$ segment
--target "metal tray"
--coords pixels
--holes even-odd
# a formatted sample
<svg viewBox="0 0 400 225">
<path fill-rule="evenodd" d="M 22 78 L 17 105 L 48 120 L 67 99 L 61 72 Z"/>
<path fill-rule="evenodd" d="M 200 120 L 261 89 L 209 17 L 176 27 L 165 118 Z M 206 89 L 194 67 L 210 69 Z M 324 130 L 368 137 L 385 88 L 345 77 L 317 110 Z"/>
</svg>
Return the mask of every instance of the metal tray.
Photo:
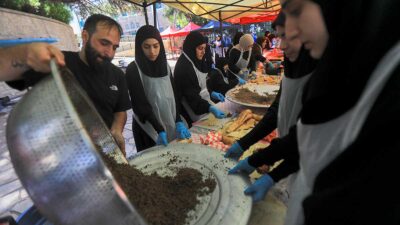
<svg viewBox="0 0 400 225">
<path fill-rule="evenodd" d="M 228 91 L 225 96 L 228 100 L 237 104 L 250 107 L 263 108 L 267 108 L 271 105 L 269 104 L 260 104 L 245 102 L 243 102 L 239 100 L 234 97 L 236 92 L 243 88 L 248 88 L 248 89 L 261 95 L 263 95 L 263 93 L 273 94 L 277 94 L 279 87 L 278 85 L 260 84 L 255 84 L 251 83 L 242 86 L 238 86 Z"/>
<path fill-rule="evenodd" d="M 250 184 L 249 178 L 242 175 L 228 175 L 228 171 L 231 167 L 235 166 L 237 162 L 223 157 L 223 152 L 203 145 L 191 144 L 170 144 L 166 147 L 157 146 L 141 152 L 128 162 L 147 174 L 156 172 L 161 176 L 172 175 L 176 174 L 176 168 L 188 167 L 196 169 L 206 176 L 215 178 L 217 185 L 214 191 L 211 195 L 205 196 L 200 198 L 200 202 L 194 211 L 188 213 L 196 216 L 189 216 L 196 219 L 187 222 L 187 224 L 194 225 L 199 225 L 203 224 L 212 225 L 236 224 L 235 225 L 247 224 L 252 210 L 252 198 L 244 195 L 242 190 Z M 174 159 L 178 156 L 178 160 Z"/>
</svg>

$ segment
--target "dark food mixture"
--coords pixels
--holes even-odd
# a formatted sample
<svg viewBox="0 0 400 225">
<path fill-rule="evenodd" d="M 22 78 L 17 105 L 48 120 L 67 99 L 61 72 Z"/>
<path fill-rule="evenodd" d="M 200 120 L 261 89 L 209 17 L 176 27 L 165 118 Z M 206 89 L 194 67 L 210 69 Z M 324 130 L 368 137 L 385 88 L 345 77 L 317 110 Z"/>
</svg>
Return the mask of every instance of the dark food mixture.
<svg viewBox="0 0 400 225">
<path fill-rule="evenodd" d="M 185 224 L 186 217 L 188 212 L 194 209 L 199 202 L 196 196 L 202 196 L 212 193 L 216 187 L 216 183 L 214 179 L 207 179 L 203 182 L 203 175 L 197 170 L 190 168 L 180 168 L 175 177 L 161 177 L 156 173 L 149 175 L 145 175 L 139 170 L 132 166 L 125 164 L 119 164 L 112 158 L 102 153 L 104 161 L 118 183 L 127 195 L 130 201 L 149 224 L 156 225 L 176 225 Z"/>
<path fill-rule="evenodd" d="M 239 101 L 245 103 L 257 104 L 262 105 L 271 105 L 274 100 L 276 96 L 276 94 L 269 94 L 265 93 L 265 95 L 259 95 L 258 93 L 250 91 L 249 89 L 245 88 L 241 88 L 234 94 L 234 98 Z"/>
</svg>

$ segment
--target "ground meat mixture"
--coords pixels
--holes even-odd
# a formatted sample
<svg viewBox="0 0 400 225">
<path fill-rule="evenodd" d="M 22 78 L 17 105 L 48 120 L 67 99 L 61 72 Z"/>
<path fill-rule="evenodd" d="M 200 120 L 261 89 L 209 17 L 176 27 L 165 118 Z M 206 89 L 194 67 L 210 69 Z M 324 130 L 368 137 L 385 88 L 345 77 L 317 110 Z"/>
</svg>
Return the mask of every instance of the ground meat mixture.
<svg viewBox="0 0 400 225">
<path fill-rule="evenodd" d="M 156 225 L 178 225 L 185 224 L 188 212 L 194 209 L 199 202 L 196 196 L 201 196 L 209 194 L 213 192 L 216 186 L 215 180 L 210 178 L 204 180 L 201 172 L 191 168 L 179 168 L 175 177 L 162 177 L 155 173 L 149 175 L 145 175 L 139 170 L 134 167 L 127 164 L 119 164 L 112 158 L 103 154 L 104 161 L 118 183 L 127 195 L 130 201 L 149 224 Z"/>
</svg>

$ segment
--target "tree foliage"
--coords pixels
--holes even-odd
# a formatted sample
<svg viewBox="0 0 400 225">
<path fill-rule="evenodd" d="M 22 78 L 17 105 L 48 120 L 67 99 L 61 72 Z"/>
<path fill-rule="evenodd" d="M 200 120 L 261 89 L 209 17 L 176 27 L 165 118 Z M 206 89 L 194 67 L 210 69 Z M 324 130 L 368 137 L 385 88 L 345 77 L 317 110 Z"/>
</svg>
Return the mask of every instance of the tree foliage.
<svg viewBox="0 0 400 225">
<path fill-rule="evenodd" d="M 132 11 L 139 10 L 139 8 L 133 4 L 126 1 L 120 0 L 63 0 L 58 0 L 64 2 L 69 2 L 72 9 L 76 13 L 82 18 L 86 18 L 90 15 L 97 13 L 103 14 L 111 16 L 116 16 L 122 13 Z"/>
<path fill-rule="evenodd" d="M 7 8 L 15 10 L 34 14 L 61 21 L 68 24 L 72 18 L 71 12 L 66 4 L 60 1 L 40 0 L 2 0 L 0 3 L 0 7 Z"/>
<path fill-rule="evenodd" d="M 164 14 L 168 19 L 171 23 L 177 25 L 177 27 L 182 28 L 188 24 L 190 22 L 192 22 L 196 24 L 201 26 L 205 25 L 208 21 L 207 19 L 194 15 L 185 13 L 176 9 L 171 7 L 167 7 Z"/>
</svg>

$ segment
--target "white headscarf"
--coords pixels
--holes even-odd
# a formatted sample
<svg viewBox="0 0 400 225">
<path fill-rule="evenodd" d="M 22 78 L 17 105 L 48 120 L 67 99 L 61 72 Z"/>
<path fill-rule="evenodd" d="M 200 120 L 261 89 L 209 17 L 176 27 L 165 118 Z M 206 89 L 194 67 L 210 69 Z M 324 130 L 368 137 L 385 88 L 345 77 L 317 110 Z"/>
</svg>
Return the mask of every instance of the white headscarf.
<svg viewBox="0 0 400 225">
<path fill-rule="evenodd" d="M 245 34 L 240 38 L 239 43 L 240 48 L 246 51 L 249 50 L 249 46 L 250 46 L 254 44 L 254 40 L 252 36 L 249 34 Z"/>
</svg>

